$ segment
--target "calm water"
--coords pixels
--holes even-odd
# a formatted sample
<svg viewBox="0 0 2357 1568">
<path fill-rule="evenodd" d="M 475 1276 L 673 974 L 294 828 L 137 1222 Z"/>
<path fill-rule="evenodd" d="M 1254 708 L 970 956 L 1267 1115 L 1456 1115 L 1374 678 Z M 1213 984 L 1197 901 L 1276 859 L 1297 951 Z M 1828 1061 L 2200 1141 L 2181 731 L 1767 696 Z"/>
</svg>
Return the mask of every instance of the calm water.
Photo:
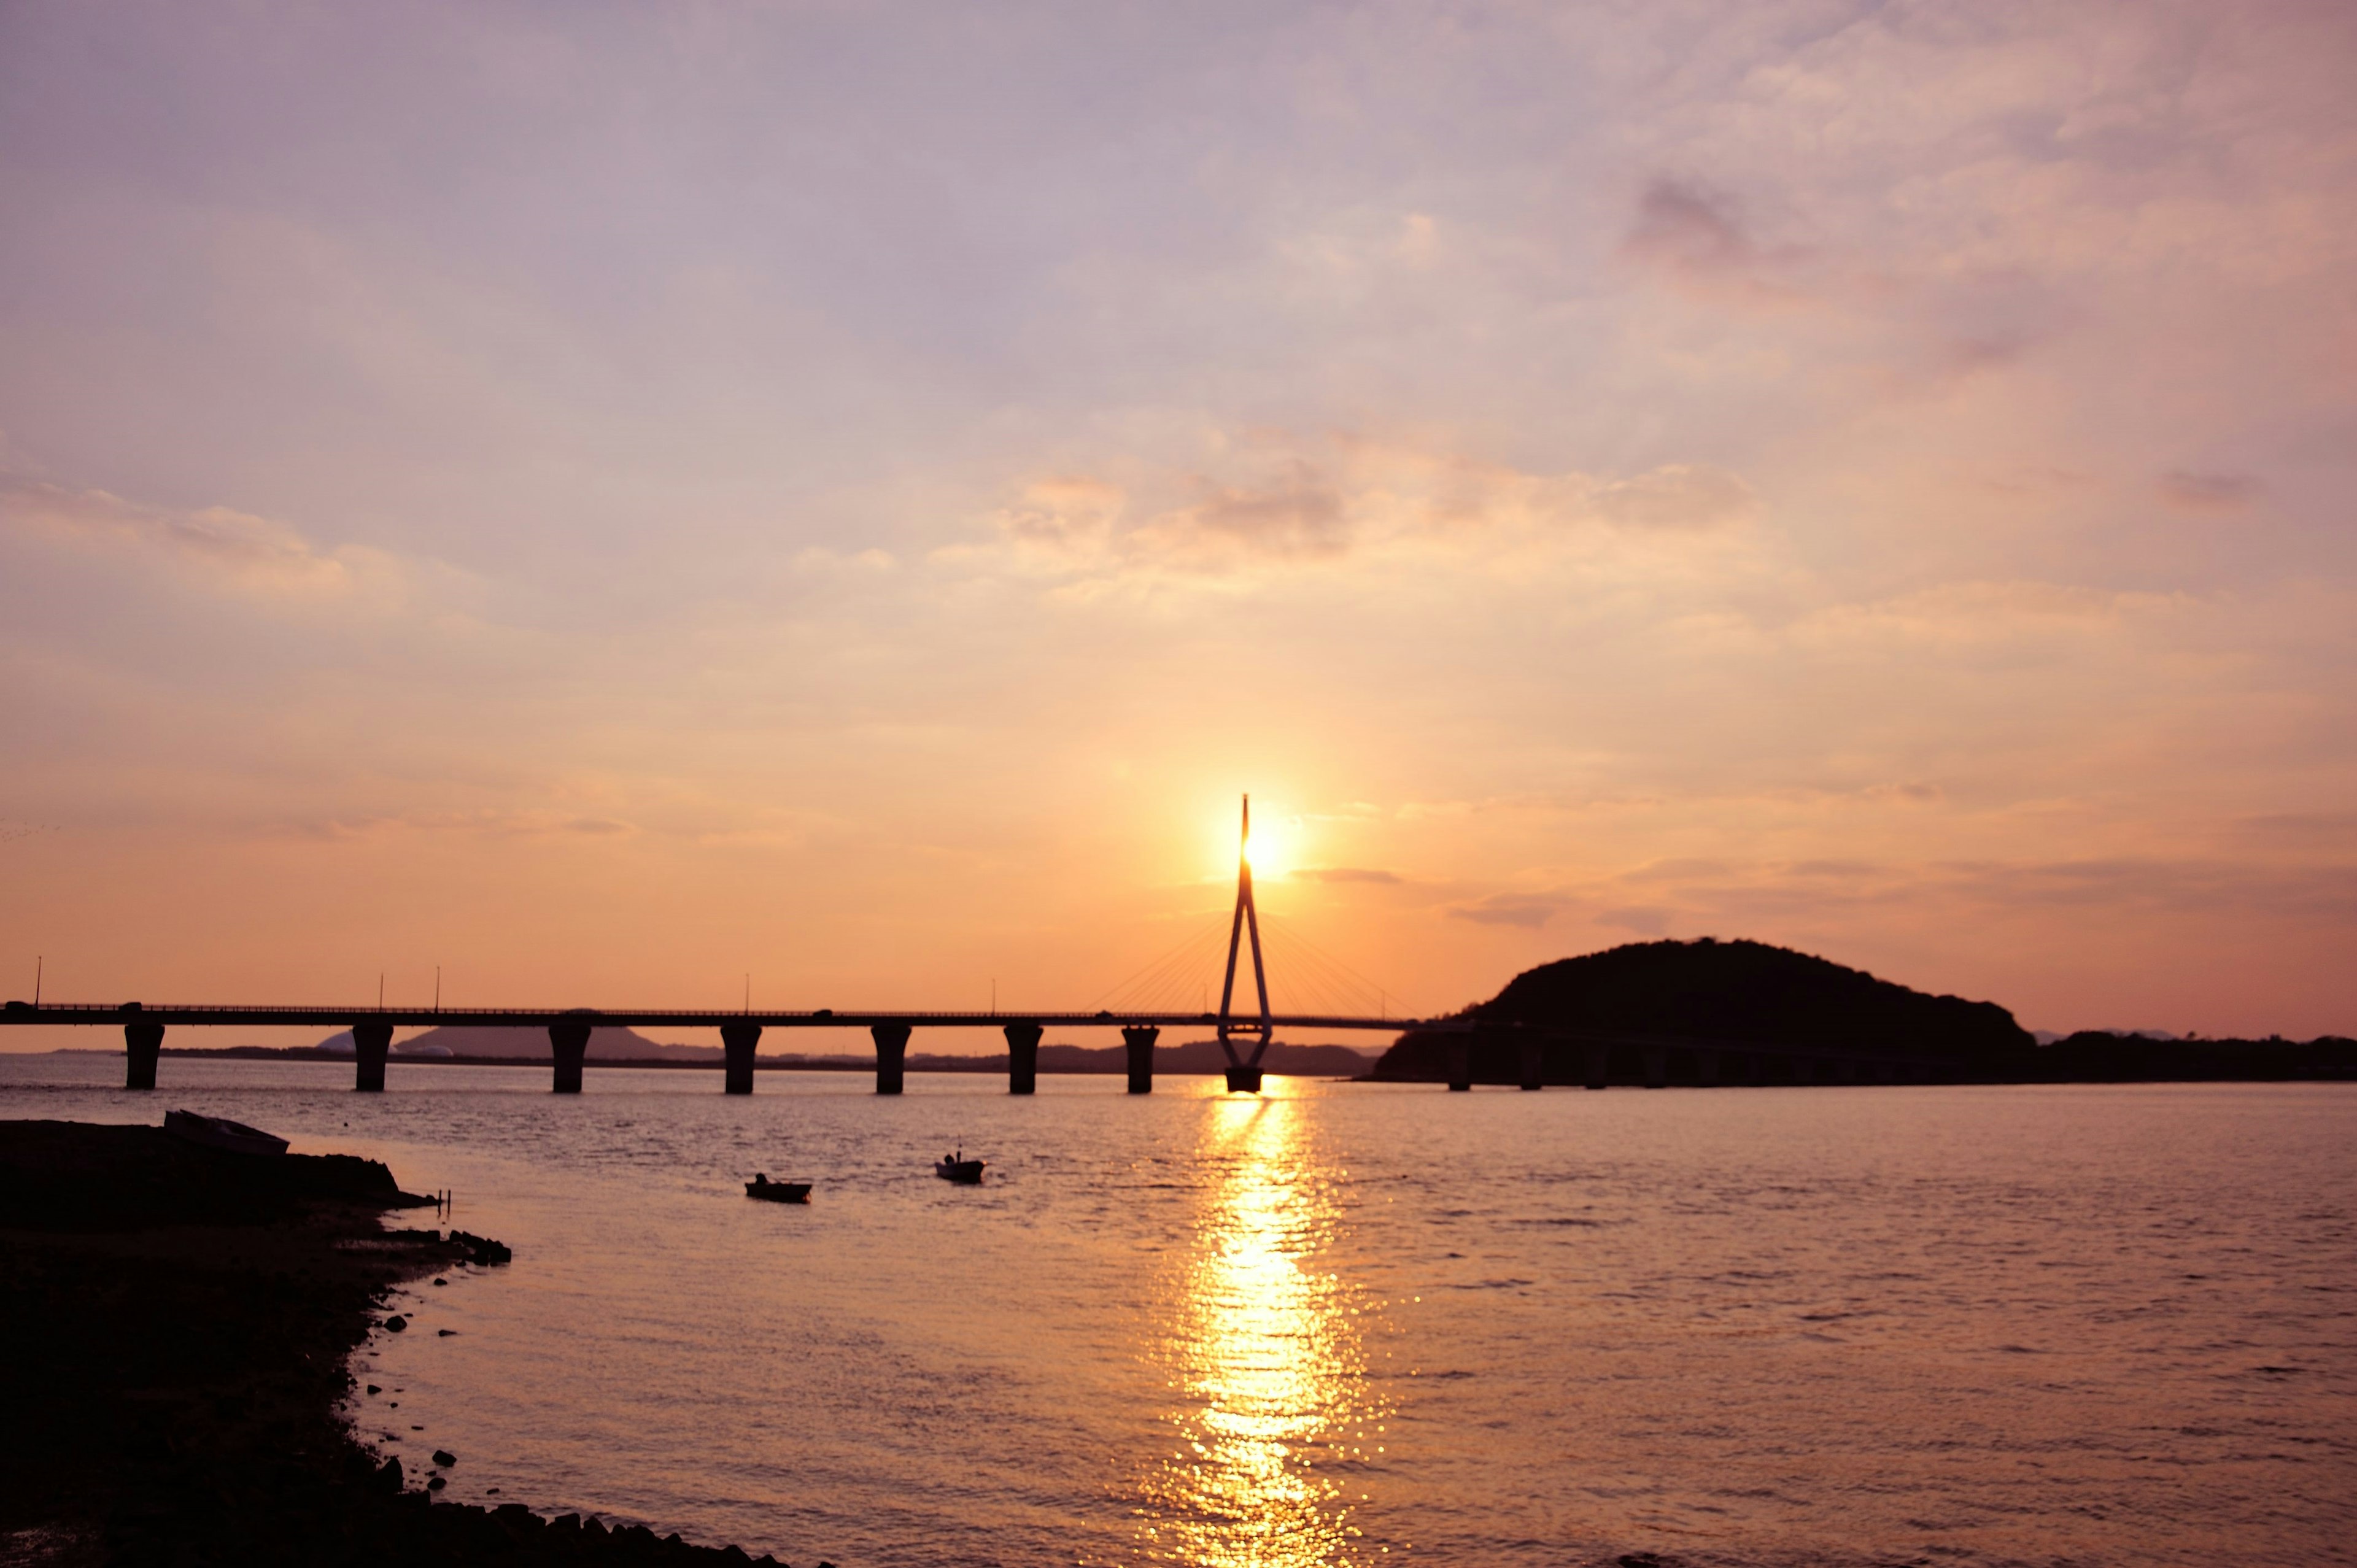
<svg viewBox="0 0 2357 1568">
<path fill-rule="evenodd" d="M 0 1116 L 155 1121 L 171 1105 L 235 1115 L 319 1149 L 378 1155 L 412 1189 L 456 1188 L 458 1223 L 511 1242 L 517 1263 L 416 1290 L 415 1328 L 368 1351 L 369 1376 L 401 1393 L 365 1402 L 361 1428 L 415 1463 L 438 1445 L 460 1455 L 454 1495 L 588 1511 L 841 1568 L 963 1564 L 1561 1564 L 1648 1550 L 1703 1563 L 2336 1563 L 2357 1557 L 2356 1090 L 2300 1086 L 1474 1093 L 1274 1080 L 1268 1099 L 1230 1099 L 1190 1079 L 1131 1100 L 1116 1079 L 1046 1079 L 1036 1100 L 1012 1100 L 996 1079 L 913 1076 L 905 1099 L 877 1100 L 861 1077 L 764 1074 L 752 1100 L 721 1097 L 716 1074 L 595 1071 L 578 1100 L 548 1095 L 545 1070 L 394 1067 L 390 1094 L 350 1095 L 348 1067 L 165 1061 L 163 1091 L 125 1096 L 117 1058 L 0 1058 Z M 807 1209 L 748 1202 L 737 1185 L 757 1168 L 820 1184 Z M 956 1142 L 993 1162 L 985 1188 L 950 1188 L 927 1162 Z"/>
</svg>

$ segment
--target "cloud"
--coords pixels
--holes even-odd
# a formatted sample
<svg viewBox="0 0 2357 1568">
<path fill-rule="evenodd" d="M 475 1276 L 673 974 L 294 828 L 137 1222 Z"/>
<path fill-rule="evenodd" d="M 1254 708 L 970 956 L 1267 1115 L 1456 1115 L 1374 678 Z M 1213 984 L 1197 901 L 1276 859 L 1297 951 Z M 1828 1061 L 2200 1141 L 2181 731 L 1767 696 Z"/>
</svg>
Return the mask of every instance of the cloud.
<svg viewBox="0 0 2357 1568">
<path fill-rule="evenodd" d="M 1541 543 L 1592 529 L 1628 535 L 1699 533 L 1738 526 L 1756 515 L 1759 498 L 1739 476 L 1700 463 L 1673 463 L 1622 477 L 1525 471 L 1423 443 L 1345 435 L 1304 439 L 1279 432 L 1222 442 L 1212 463 L 1143 470 L 1121 478 L 1070 471 L 1032 480 L 994 517 L 999 544 L 1033 568 L 1057 575 L 1114 576 L 1143 574 L 1224 578 L 1255 569 L 1317 570 L 1384 553 L 1466 556 Z M 938 560 L 973 560 L 974 548 L 937 552 Z"/>
<path fill-rule="evenodd" d="M 1289 873 L 1292 877 L 1330 884 L 1369 884 L 1397 885 L 1404 881 L 1397 874 L 1383 869 L 1341 867 L 1302 867 Z"/>
<path fill-rule="evenodd" d="M 1248 559 L 1311 560 L 1339 557 L 1351 543 L 1352 525 L 1346 499 L 1334 478 L 1297 456 L 1280 463 L 1277 473 L 1257 485 L 1242 487 L 1202 486 L 1207 493 L 1198 503 L 1158 515 L 1131 534 L 1125 543 L 1132 552 L 1193 567 L 1218 570 Z"/>
<path fill-rule="evenodd" d="M 1764 249 L 1758 243 L 1732 198 L 1698 183 L 1658 176 L 1643 188 L 1620 248 L 1622 255 L 1641 264 L 1681 291 L 1723 301 L 1757 306 L 1786 306 L 1799 302 L 1805 295 L 1787 275 L 1808 253 L 1792 246 Z"/>
<path fill-rule="evenodd" d="M 2179 470 L 2166 474 L 2157 485 L 2163 500 L 2183 510 L 2208 512 L 2240 510 L 2254 502 L 2265 488 L 2255 477 L 2244 474 L 2209 474 Z"/>
<path fill-rule="evenodd" d="M 1659 177 L 1648 184 L 1639 199 L 1634 220 L 1622 246 L 1627 253 L 1674 273 L 1689 275 L 1720 275 L 1749 267 L 1757 257 L 1753 242 L 1727 199 L 1695 186 Z"/>
<path fill-rule="evenodd" d="M 635 833 L 641 831 L 636 823 L 607 817 L 580 815 L 544 810 L 487 809 L 463 811 L 415 812 L 324 820 L 299 824 L 293 830 L 297 837 L 334 840 L 362 838 L 388 832 L 470 832 L 499 838 L 533 838 L 557 836 L 610 837 Z"/>
<path fill-rule="evenodd" d="M 1500 925 L 1536 930 L 1566 907 L 1568 901 L 1555 895 L 1502 893 L 1491 895 L 1472 902 L 1451 907 L 1448 913 L 1453 918 L 1486 925 Z"/>
<path fill-rule="evenodd" d="M 71 491 L 54 485 L 0 475 L 0 522 L 20 533 L 142 561 L 203 585 L 287 599 L 333 599 L 398 588 L 404 574 L 395 556 L 356 545 L 323 552 L 285 523 L 218 506 L 185 511 L 139 505 L 100 489 Z"/>
<path fill-rule="evenodd" d="M 1597 515 L 1620 526 L 1644 529 L 1695 530 L 1717 527 L 1749 517 L 1757 500 L 1749 486 L 1735 476 L 1706 467 L 1681 464 L 1662 467 L 1644 474 L 1600 487 L 1591 503 Z"/>
</svg>

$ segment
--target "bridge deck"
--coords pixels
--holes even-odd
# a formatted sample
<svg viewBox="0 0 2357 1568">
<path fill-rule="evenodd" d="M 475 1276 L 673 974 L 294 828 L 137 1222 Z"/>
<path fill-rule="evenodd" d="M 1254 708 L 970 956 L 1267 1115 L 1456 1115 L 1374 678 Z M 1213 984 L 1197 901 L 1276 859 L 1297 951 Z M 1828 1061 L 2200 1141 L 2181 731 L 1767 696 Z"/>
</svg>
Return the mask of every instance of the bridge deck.
<svg viewBox="0 0 2357 1568">
<path fill-rule="evenodd" d="M 616 1027 L 715 1027 L 737 1023 L 770 1028 L 865 1028 L 881 1025 L 918 1027 L 998 1027 L 1017 1024 L 1080 1027 L 1218 1026 L 1219 1015 L 1200 1012 L 976 1012 L 875 1010 L 789 1012 L 694 1009 L 417 1008 L 368 1006 L 54 1004 L 12 1001 L 0 1009 L 0 1024 L 98 1025 L 140 1022 L 174 1026 L 348 1026 L 357 1021 L 382 1022 L 400 1027 L 450 1026 L 531 1028 L 581 1022 Z M 1471 1020 L 1359 1017 L 1291 1014 L 1271 1015 L 1274 1027 L 1299 1029 L 1470 1032 Z M 1231 1016 L 1230 1023 L 1257 1023 L 1257 1015 Z"/>
</svg>

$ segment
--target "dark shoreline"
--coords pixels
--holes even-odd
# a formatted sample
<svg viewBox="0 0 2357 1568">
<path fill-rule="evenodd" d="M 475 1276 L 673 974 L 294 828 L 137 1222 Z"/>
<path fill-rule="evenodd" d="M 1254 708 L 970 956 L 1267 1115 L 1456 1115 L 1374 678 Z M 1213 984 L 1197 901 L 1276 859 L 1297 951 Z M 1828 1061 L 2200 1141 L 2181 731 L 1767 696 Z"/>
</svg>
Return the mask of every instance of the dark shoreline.
<svg viewBox="0 0 2357 1568">
<path fill-rule="evenodd" d="M 750 1563 L 739 1548 L 706 1548 L 570 1515 L 544 1520 L 519 1503 L 494 1509 L 432 1500 L 425 1455 L 380 1462 L 339 1413 L 353 1389 L 350 1357 L 379 1326 L 386 1295 L 404 1282 L 468 1268 L 468 1249 L 428 1230 L 387 1231 L 380 1215 L 432 1201 L 401 1194 L 384 1165 L 345 1156 L 243 1156 L 195 1148 L 152 1128 L 6 1121 L 0 1132 L 0 1562 L 60 1564 L 293 1564 Z"/>
</svg>

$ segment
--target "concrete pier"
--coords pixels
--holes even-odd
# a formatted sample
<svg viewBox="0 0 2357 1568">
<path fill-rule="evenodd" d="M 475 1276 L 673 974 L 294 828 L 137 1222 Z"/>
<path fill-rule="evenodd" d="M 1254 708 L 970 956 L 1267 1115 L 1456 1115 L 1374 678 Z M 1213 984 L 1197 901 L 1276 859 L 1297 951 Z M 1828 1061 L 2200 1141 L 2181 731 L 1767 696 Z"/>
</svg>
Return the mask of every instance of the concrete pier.
<svg viewBox="0 0 2357 1568">
<path fill-rule="evenodd" d="M 393 1026 L 390 1022 L 379 1020 L 359 1020 L 352 1025 L 355 1058 L 355 1090 L 359 1092 L 382 1092 L 385 1086 L 386 1066 Z"/>
<path fill-rule="evenodd" d="M 1030 1095 L 1036 1093 L 1038 1052 L 1043 1031 L 1042 1026 L 1035 1023 L 1023 1022 L 1007 1024 L 1002 1027 L 1009 1053 L 1009 1093 L 1017 1095 Z"/>
<path fill-rule="evenodd" d="M 1264 1071 L 1257 1066 L 1235 1066 L 1227 1069 L 1225 1074 L 1227 1092 L 1257 1094 L 1262 1092 Z"/>
<path fill-rule="evenodd" d="M 161 1043 L 165 1033 L 165 1025 L 134 1021 L 124 1025 L 126 1054 L 126 1090 L 152 1090 L 156 1088 Z"/>
<path fill-rule="evenodd" d="M 1704 1087 L 1717 1087 L 1721 1082 L 1721 1055 L 1718 1051 L 1705 1049 L 1695 1052 L 1697 1080 Z"/>
<path fill-rule="evenodd" d="M 1586 1069 L 1585 1088 L 1591 1090 L 1601 1090 L 1609 1087 L 1609 1048 L 1603 1045 L 1590 1045 L 1585 1050 Z"/>
<path fill-rule="evenodd" d="M 1641 1048 L 1641 1056 L 1645 1087 L 1649 1089 L 1662 1089 L 1667 1086 L 1667 1047 L 1659 1046 L 1648 1046 Z"/>
<path fill-rule="evenodd" d="M 750 1095 L 754 1090 L 755 1055 L 762 1032 L 761 1026 L 748 1022 L 723 1024 L 720 1028 L 726 1060 L 724 1092 L 730 1095 Z"/>
<path fill-rule="evenodd" d="M 1519 1042 L 1520 1073 L 1520 1088 L 1526 1091 L 1538 1091 L 1544 1087 L 1544 1043 L 1534 1038 L 1526 1038 Z"/>
<path fill-rule="evenodd" d="M 553 1092 L 560 1094 L 579 1094 L 583 1088 L 583 1065 L 592 1027 L 590 1021 L 567 1021 L 550 1024 L 548 1030 L 554 1061 Z"/>
<path fill-rule="evenodd" d="M 1472 1080 L 1472 1042 L 1469 1035 L 1458 1038 L 1454 1045 L 1448 1088 L 1452 1092 L 1469 1092 Z"/>
<path fill-rule="evenodd" d="M 898 1095 L 903 1093 L 905 1054 L 911 1030 L 909 1026 L 903 1024 L 877 1024 L 869 1028 L 877 1052 L 877 1075 L 876 1092 L 880 1095 Z"/>
<path fill-rule="evenodd" d="M 1158 1027 L 1147 1026 L 1124 1026 L 1121 1031 L 1126 1053 L 1127 1092 L 1131 1094 L 1150 1094 L 1153 1090 L 1154 1068 L 1154 1051 L 1159 1034 Z"/>
</svg>

